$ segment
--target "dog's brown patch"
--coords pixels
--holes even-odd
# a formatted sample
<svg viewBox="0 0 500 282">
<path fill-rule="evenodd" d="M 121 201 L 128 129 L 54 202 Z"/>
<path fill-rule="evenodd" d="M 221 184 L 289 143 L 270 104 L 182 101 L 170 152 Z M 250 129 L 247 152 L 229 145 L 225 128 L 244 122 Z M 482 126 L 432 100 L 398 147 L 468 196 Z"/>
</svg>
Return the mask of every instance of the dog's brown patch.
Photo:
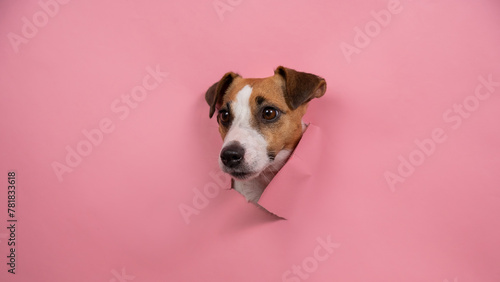
<svg viewBox="0 0 500 282">
<path fill-rule="evenodd" d="M 279 75 L 275 75 L 267 78 L 247 79 L 237 77 L 228 89 L 223 98 L 222 104 L 223 106 L 235 100 L 238 92 L 248 85 L 252 88 L 249 104 L 251 109 L 252 114 L 250 124 L 264 136 L 268 144 L 268 152 L 272 155 L 276 155 L 281 149 L 294 150 L 302 135 L 302 118 L 306 111 L 307 107 L 307 102 L 292 111 L 285 100 L 284 88 L 285 80 Z M 262 109 L 268 106 L 276 108 L 281 112 L 278 120 L 271 123 L 263 123 L 261 120 Z M 224 140 L 229 128 L 220 125 L 219 132 Z"/>
</svg>

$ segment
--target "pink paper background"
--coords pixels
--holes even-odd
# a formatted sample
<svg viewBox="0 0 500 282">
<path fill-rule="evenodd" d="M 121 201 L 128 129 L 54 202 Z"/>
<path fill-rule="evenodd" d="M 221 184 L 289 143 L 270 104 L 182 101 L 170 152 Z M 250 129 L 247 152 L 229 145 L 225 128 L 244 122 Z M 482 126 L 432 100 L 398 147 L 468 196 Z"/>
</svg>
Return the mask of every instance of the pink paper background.
<svg viewBox="0 0 500 282">
<path fill-rule="evenodd" d="M 262 0 L 178 1 L 135 1 L 131 0 L 79 1 L 7 1 L 0 2 L 0 167 L 0 281 L 296 281 L 317 281 L 500 282 L 500 86 L 483 87 L 478 77 L 500 81 L 500 2 L 493 0 L 460 1 L 442 0 L 401 0 L 399 4 L 388 1 L 266 1 Z M 260 202 L 288 220 L 278 220 L 245 201 L 237 192 L 228 190 L 227 179 L 218 172 L 217 158 L 221 143 L 215 119 L 210 120 L 203 95 L 207 88 L 230 69 L 246 77 L 269 77 L 278 64 L 321 75 L 329 82 L 324 98 L 312 101 L 305 119 L 315 128 L 307 132 L 289 164 L 281 171 Z M 51 164 L 66 164 L 67 146 L 74 149 L 87 140 L 82 130 L 91 131 L 108 118 L 113 127 L 60 182 Z M 7 171 L 17 171 L 16 214 L 16 275 L 7 273 Z M 390 172 L 397 174 L 401 158 L 424 156 L 415 142 L 432 138 L 435 128 L 440 128 L 447 139 L 437 145 L 414 171 L 391 189 L 384 175 Z M 140 90 L 145 80 L 150 89 L 127 115 L 120 97 Z M 399 8 L 383 26 L 375 22 L 373 13 L 388 9 L 388 4 Z M 169 76 L 150 81 L 147 69 L 158 67 Z M 355 41 L 358 28 L 365 31 L 366 25 L 373 36 Z M 454 105 L 465 104 L 468 109 L 462 117 L 454 112 Z M 347 57 L 341 50 L 348 44 L 359 49 Z M 186 218 L 179 211 L 188 207 L 196 213 Z M 17 45 L 10 41 L 14 33 L 24 41 Z M 325 250 L 320 242 L 330 240 L 334 247 Z M 30 30 L 23 18 L 40 26 Z M 476 89 L 480 95 L 492 94 L 481 100 L 473 97 Z M 215 5 L 226 10 L 218 15 Z"/>
</svg>

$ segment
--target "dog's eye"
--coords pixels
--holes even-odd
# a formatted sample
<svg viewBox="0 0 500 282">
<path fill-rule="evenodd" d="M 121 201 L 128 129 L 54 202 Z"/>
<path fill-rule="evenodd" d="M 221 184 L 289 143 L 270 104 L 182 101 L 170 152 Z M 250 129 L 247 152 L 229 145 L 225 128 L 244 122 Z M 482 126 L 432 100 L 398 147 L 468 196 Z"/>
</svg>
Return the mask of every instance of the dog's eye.
<svg viewBox="0 0 500 282">
<path fill-rule="evenodd" d="M 220 110 L 218 117 L 220 122 L 225 125 L 226 124 L 229 122 L 230 116 L 228 111 L 224 110 L 222 110 L 221 112 Z"/>
<path fill-rule="evenodd" d="M 276 109 L 271 107 L 267 107 L 263 109 L 262 114 L 262 118 L 266 121 L 274 121 L 279 115 L 279 111 Z"/>
</svg>

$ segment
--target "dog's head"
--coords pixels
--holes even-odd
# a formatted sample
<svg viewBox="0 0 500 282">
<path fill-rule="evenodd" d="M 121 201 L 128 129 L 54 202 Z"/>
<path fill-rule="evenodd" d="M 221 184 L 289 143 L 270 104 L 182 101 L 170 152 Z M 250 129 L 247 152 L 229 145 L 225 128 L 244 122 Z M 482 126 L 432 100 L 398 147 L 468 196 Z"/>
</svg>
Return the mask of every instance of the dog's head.
<svg viewBox="0 0 500 282">
<path fill-rule="evenodd" d="M 209 117 L 212 117 L 216 111 L 220 134 L 224 141 L 220 154 L 219 163 L 222 170 L 239 180 L 248 180 L 257 176 L 274 162 L 277 155 L 283 150 L 290 152 L 295 148 L 302 135 L 302 118 L 306 111 L 308 102 L 315 98 L 323 96 L 326 90 L 326 81 L 321 77 L 308 73 L 300 72 L 280 66 L 271 77 L 254 79 L 246 79 L 233 72 L 226 73 L 219 82 L 212 85 L 207 91 L 205 97 L 210 107 Z"/>
</svg>

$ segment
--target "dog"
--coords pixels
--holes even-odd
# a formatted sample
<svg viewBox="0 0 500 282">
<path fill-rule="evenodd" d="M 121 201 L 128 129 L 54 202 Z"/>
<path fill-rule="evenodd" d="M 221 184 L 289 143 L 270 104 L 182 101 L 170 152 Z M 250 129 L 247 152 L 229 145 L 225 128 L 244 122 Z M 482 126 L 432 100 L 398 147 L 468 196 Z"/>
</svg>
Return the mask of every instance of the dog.
<svg viewBox="0 0 500 282">
<path fill-rule="evenodd" d="M 263 78 L 243 78 L 238 74 L 231 72 L 226 73 L 221 80 L 213 84 L 207 91 L 205 95 L 206 101 L 210 107 L 209 114 L 210 119 L 217 110 L 217 121 L 219 125 L 219 132 L 223 140 L 223 144 L 218 160 L 220 168 L 232 177 L 231 186 L 240 193 L 250 202 L 257 203 L 265 189 L 273 178 L 286 162 L 299 142 L 307 126 L 302 120 L 311 99 L 322 97 L 326 91 L 326 80 L 316 75 L 280 66 L 274 71 L 274 76 Z"/>
</svg>

